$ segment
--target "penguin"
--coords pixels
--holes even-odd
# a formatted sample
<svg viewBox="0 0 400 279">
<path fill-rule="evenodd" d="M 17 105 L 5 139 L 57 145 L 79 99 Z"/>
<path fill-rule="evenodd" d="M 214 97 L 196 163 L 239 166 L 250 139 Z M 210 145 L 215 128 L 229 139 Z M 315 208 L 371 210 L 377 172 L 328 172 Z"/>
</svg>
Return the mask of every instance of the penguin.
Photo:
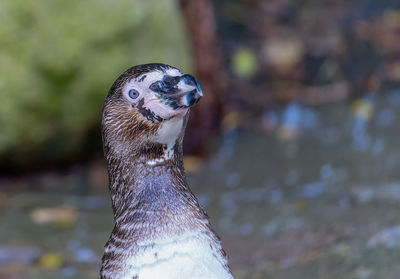
<svg viewBox="0 0 400 279">
<path fill-rule="evenodd" d="M 114 219 L 114 227 L 105 248 L 100 274 L 102 279 L 227 279 L 234 278 L 228 265 L 227 256 L 221 245 L 220 239 L 211 227 L 209 219 L 190 189 L 186 179 L 183 163 L 182 144 L 190 108 L 198 102 L 203 95 L 201 86 L 192 75 L 184 74 L 176 68 L 168 65 L 153 63 L 135 66 L 127 70 L 118 77 L 111 87 L 104 103 L 102 118 L 102 138 L 107 167 Z"/>
</svg>

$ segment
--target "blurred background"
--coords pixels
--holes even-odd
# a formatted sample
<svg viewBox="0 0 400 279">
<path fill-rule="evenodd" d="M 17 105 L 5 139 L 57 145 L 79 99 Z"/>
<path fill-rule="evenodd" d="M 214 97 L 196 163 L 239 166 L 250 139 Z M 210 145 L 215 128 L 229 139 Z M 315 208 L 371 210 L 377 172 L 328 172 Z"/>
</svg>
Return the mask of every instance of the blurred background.
<svg viewBox="0 0 400 279">
<path fill-rule="evenodd" d="M 100 257 L 113 225 L 100 132 L 102 103 L 113 81 L 130 66 L 143 63 L 158 62 L 170 64 L 196 76 L 203 87 L 205 96 L 192 112 L 185 140 L 185 163 L 191 187 L 210 216 L 212 224 L 221 237 L 236 278 L 330 278 L 397 278 L 400 271 L 400 148 L 400 3 L 395 0 L 213 0 L 146 0 L 26 1 L 4 0 L 0 2 L 0 197 L 0 279 L 58 278 L 99 278 Z"/>
</svg>

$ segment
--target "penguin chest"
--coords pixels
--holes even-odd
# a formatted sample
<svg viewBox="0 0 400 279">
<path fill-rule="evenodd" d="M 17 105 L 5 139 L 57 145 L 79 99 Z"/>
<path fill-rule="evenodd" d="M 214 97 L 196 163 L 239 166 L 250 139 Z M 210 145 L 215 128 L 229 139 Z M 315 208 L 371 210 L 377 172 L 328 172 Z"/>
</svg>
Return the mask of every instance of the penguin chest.
<svg viewBox="0 0 400 279">
<path fill-rule="evenodd" d="M 216 247 L 206 239 L 200 239 L 195 236 L 186 236 L 188 237 L 178 239 L 151 243 L 141 246 L 142 247 L 136 255 L 128 259 L 127 266 L 131 270 L 122 279 L 152 279 L 157 278 L 164 279 L 208 279 L 217 278 L 215 279 L 233 278 L 228 270 L 226 260 L 219 251 L 220 247 Z"/>
</svg>

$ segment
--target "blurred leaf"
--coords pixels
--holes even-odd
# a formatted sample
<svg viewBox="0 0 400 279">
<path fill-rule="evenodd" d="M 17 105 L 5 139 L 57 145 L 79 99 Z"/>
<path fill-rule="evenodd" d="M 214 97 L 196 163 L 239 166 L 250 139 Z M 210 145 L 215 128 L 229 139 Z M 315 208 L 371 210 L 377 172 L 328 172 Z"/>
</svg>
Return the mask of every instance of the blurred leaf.
<svg viewBox="0 0 400 279">
<path fill-rule="evenodd" d="M 257 61 L 254 53 L 249 50 L 243 48 L 239 48 L 234 54 L 233 56 L 233 60 L 232 64 L 233 70 L 238 76 L 243 77 L 251 77 L 257 70 Z"/>
<path fill-rule="evenodd" d="M 368 120 L 372 117 L 374 110 L 374 108 L 372 104 L 362 99 L 361 99 L 354 101 L 352 104 L 351 109 L 354 115 L 359 118 L 366 120 Z"/>
<path fill-rule="evenodd" d="M 277 136 L 279 140 L 284 141 L 290 141 L 296 139 L 299 134 L 299 131 L 297 127 L 282 125 L 277 129 Z"/>
<path fill-rule="evenodd" d="M 243 121 L 243 115 L 238 111 L 231 111 L 225 115 L 222 121 L 222 129 L 226 132 L 232 131 L 238 128 Z"/>
<path fill-rule="evenodd" d="M 62 267 L 63 263 L 63 257 L 61 254 L 57 253 L 45 253 L 39 260 L 39 261 L 38 265 L 43 268 L 52 269 L 58 269 Z"/>
<path fill-rule="evenodd" d="M 264 42 L 263 50 L 263 57 L 266 63 L 271 64 L 277 67 L 282 70 L 287 70 L 302 59 L 305 51 L 302 41 L 297 38 L 293 37 L 275 38 L 272 37 Z"/>
<path fill-rule="evenodd" d="M 204 161 L 202 158 L 194 156 L 186 155 L 185 155 L 183 160 L 184 162 L 185 171 L 188 173 L 193 173 L 197 171 L 204 163 Z"/>
<path fill-rule="evenodd" d="M 78 211 L 74 208 L 70 207 L 57 207 L 53 208 L 39 208 L 32 211 L 30 216 L 32 221 L 36 224 L 41 224 L 39 225 L 48 224 L 52 224 L 57 227 L 66 228 L 73 227 L 77 220 L 78 215 Z"/>
</svg>

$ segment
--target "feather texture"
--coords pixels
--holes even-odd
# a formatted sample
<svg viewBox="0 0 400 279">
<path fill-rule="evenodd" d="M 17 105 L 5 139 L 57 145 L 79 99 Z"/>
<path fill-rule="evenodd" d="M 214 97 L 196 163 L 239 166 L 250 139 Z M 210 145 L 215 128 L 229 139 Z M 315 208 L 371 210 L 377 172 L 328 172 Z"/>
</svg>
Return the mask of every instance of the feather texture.
<svg viewBox="0 0 400 279">
<path fill-rule="evenodd" d="M 125 87 L 132 85 L 132 81 L 153 84 L 162 74 L 180 76 L 181 72 L 174 68 L 163 64 L 148 64 L 131 68 L 121 75 L 114 83 L 106 99 L 103 111 L 102 127 L 104 150 L 108 167 L 109 183 L 115 222 L 114 228 L 106 245 L 101 272 L 101 279 L 136 279 L 159 278 L 172 279 L 219 278 L 223 279 L 233 278 L 229 268 L 226 255 L 216 234 L 211 227 L 207 215 L 202 209 L 187 183 L 182 160 L 182 143 L 189 112 L 188 108 L 179 114 L 171 112 L 172 118 L 153 121 L 139 112 L 138 108 L 129 103 L 122 93 Z M 163 108 L 165 113 L 173 108 Z M 157 98 L 156 92 L 151 98 Z M 150 89 L 146 94 L 153 94 Z"/>
</svg>

